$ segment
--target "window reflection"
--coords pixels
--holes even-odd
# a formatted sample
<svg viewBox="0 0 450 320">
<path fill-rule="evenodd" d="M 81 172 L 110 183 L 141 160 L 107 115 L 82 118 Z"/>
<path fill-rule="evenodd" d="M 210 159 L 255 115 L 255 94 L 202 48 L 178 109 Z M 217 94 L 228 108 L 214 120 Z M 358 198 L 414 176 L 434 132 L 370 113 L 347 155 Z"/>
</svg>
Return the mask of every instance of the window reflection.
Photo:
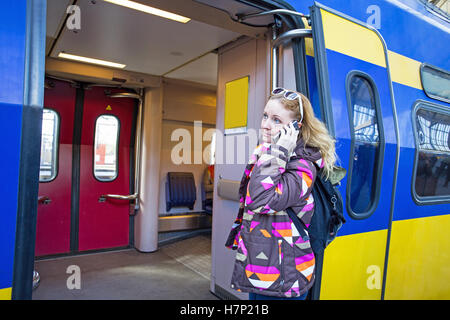
<svg viewBox="0 0 450 320">
<path fill-rule="evenodd" d="M 417 146 L 419 150 L 415 183 L 415 190 L 417 194 L 422 197 L 450 195 L 450 188 L 449 184 L 450 180 L 450 116 L 446 114 L 432 110 L 422 108 L 417 111 L 416 115 L 417 137 L 418 137 Z"/>
<path fill-rule="evenodd" d="M 355 139 L 360 141 L 371 142 L 378 142 L 379 140 L 378 131 L 378 127 L 376 122 L 376 118 L 375 109 L 368 108 L 364 106 L 362 106 L 355 104 L 354 107 L 354 121 Z"/>
<path fill-rule="evenodd" d="M 369 82 L 361 76 L 353 76 L 350 82 L 350 96 L 353 109 L 353 123 L 355 138 L 356 140 L 368 142 L 378 142 L 379 140 L 375 102 L 374 93 Z"/>
<path fill-rule="evenodd" d="M 429 97 L 447 102 L 450 102 L 450 74 L 449 72 L 427 64 L 422 64 L 420 71 L 422 84 L 425 92 Z"/>
<path fill-rule="evenodd" d="M 380 136 L 378 120 L 376 109 L 375 93 L 371 84 L 365 77 L 355 74 L 349 80 L 347 89 L 352 122 L 351 123 L 352 127 L 353 153 L 351 156 L 351 168 L 350 199 L 350 209 L 355 216 L 364 217 L 369 214 L 374 205 L 377 179 L 377 173 L 379 165 L 380 143 Z"/>
</svg>

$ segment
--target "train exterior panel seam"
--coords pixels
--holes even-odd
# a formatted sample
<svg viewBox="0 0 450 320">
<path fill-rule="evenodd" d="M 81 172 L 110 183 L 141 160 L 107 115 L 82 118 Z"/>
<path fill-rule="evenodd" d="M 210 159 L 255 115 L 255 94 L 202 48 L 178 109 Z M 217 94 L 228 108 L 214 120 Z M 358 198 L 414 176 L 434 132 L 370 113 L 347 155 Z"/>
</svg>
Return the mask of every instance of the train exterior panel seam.
<svg viewBox="0 0 450 320">
<path fill-rule="evenodd" d="M 449 256 L 450 250 L 450 238 L 448 232 L 450 225 L 450 214 L 396 221 L 393 221 L 390 243 L 389 260 L 387 271 L 387 275 L 385 299 L 450 299 L 450 288 L 448 284 L 448 278 L 450 274 Z"/>
</svg>

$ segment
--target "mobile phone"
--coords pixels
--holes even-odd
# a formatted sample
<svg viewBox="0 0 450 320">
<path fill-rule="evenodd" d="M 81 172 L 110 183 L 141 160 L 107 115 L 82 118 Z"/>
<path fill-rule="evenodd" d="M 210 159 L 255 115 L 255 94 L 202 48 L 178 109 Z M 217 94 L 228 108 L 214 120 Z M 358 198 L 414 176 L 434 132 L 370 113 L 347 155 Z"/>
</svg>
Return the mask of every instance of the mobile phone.
<svg viewBox="0 0 450 320">
<path fill-rule="evenodd" d="M 281 135 L 281 129 L 275 136 L 272 140 L 272 143 L 275 144 L 277 142 Z M 293 126 L 297 131 L 301 129 L 300 128 L 298 124 L 298 121 L 296 120 L 294 120 L 291 122 Z"/>
</svg>

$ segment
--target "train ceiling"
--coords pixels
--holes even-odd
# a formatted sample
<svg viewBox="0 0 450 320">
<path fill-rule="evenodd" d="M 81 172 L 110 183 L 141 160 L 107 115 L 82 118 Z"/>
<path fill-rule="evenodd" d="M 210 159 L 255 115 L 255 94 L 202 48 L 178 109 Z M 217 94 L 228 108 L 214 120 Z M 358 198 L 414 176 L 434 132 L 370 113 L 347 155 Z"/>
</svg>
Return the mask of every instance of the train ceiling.
<svg viewBox="0 0 450 320">
<path fill-rule="evenodd" d="M 184 0 L 134 0 L 144 4 L 191 18 L 187 23 L 178 22 L 99 0 L 47 0 L 47 53 L 49 57 L 57 58 L 60 52 L 64 52 L 86 57 L 106 60 L 126 65 L 125 70 L 197 82 L 215 86 L 217 81 L 217 55 L 213 50 L 243 35 L 253 37 L 261 37 L 267 29 L 246 26 L 232 21 L 226 12 L 207 6 L 200 1 Z M 80 30 L 69 30 L 66 25 L 67 7 L 75 3 L 80 9 Z M 234 3 L 233 11 L 239 10 Z M 218 3 L 225 1 L 214 1 Z M 255 9 L 250 8 L 254 13 Z"/>
</svg>

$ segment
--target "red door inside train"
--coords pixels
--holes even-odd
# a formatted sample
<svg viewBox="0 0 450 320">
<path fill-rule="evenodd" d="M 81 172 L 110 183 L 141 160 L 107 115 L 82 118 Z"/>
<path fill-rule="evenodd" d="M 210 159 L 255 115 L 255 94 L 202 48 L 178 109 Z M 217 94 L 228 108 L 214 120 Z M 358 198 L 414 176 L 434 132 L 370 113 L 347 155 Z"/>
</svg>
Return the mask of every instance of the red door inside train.
<svg viewBox="0 0 450 320">
<path fill-rule="evenodd" d="M 129 242 L 129 201 L 107 198 L 103 200 L 100 196 L 108 194 L 128 195 L 130 191 L 130 147 L 132 132 L 135 100 L 130 98 L 111 98 L 105 93 L 105 87 L 93 87 L 85 92 L 81 141 L 80 176 L 79 237 L 79 251 L 126 246 Z M 106 89 L 112 93 L 121 91 L 116 89 Z"/>
<path fill-rule="evenodd" d="M 133 155 L 134 127 L 136 100 L 131 98 L 111 98 L 111 94 L 124 91 L 120 89 L 95 86 L 74 88 L 72 84 L 62 81 L 52 80 L 53 88 L 45 89 L 43 125 L 43 137 L 41 150 L 41 169 L 39 195 L 42 201 L 38 207 L 37 233 L 35 255 L 40 256 L 128 246 L 130 230 L 129 201 L 101 197 L 108 194 L 129 195 L 133 184 L 130 168 Z M 45 120 L 53 117 L 53 121 Z M 53 131 L 53 136 L 48 135 Z"/>
<path fill-rule="evenodd" d="M 44 199 L 39 202 L 37 219 L 35 256 L 40 256 L 70 252 L 71 208 L 72 151 L 73 139 L 73 129 L 75 109 L 76 89 L 67 82 L 53 81 L 51 86 L 45 89 L 44 101 L 43 126 L 41 148 L 40 181 L 39 186 L 39 197 Z"/>
</svg>

